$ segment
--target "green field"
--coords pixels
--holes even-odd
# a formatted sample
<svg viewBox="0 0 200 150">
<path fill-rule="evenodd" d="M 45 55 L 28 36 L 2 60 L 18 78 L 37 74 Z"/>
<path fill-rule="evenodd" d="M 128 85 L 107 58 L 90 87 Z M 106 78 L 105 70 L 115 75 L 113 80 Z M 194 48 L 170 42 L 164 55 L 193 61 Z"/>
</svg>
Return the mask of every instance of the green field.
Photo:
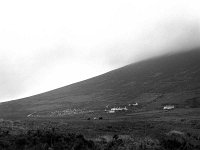
<svg viewBox="0 0 200 150">
<path fill-rule="evenodd" d="M 189 144 L 189 147 L 185 146 L 185 149 L 200 149 L 200 109 L 196 108 L 191 109 L 176 109 L 169 111 L 160 110 L 131 113 L 127 112 L 121 112 L 114 114 L 106 114 L 102 113 L 103 119 L 101 120 L 94 120 L 93 118 L 96 114 L 87 114 L 92 119 L 88 120 L 85 116 L 77 114 L 77 115 L 65 117 L 54 117 L 50 118 L 40 117 L 34 117 L 22 120 L 9 121 L 3 120 L 0 122 L 1 127 L 0 146 L 6 148 L 5 142 L 13 144 L 13 148 L 16 144 L 11 142 L 16 141 L 22 137 L 29 137 L 29 141 L 23 143 L 24 145 L 23 149 L 30 149 L 34 147 L 31 142 L 35 141 L 28 136 L 35 136 L 40 138 L 41 134 L 51 133 L 52 138 L 56 138 L 56 135 L 62 136 L 70 134 L 83 135 L 86 143 L 82 144 L 84 145 L 81 149 L 142 149 L 160 149 L 167 150 L 171 148 L 165 145 L 167 142 L 176 143 L 177 149 L 182 149 L 181 144 Z M 60 141 L 55 141 L 49 145 L 47 141 L 39 144 L 45 144 L 53 149 L 63 149 L 60 147 L 55 147 Z M 87 147 L 87 141 L 91 141 L 94 145 L 91 147 Z M 172 135 L 169 135 L 170 132 L 176 132 Z"/>
</svg>

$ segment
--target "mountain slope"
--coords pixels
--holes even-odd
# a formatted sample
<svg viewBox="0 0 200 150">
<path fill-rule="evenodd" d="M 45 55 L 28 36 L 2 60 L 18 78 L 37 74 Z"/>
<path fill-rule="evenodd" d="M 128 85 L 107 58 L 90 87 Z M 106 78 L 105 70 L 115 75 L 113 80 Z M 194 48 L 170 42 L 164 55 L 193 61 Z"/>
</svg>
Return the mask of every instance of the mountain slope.
<svg viewBox="0 0 200 150">
<path fill-rule="evenodd" d="M 158 109 L 167 104 L 173 104 L 179 107 L 200 107 L 200 49 L 196 49 L 190 51 L 167 55 L 143 61 L 123 67 L 99 76 L 77 83 L 64 87 L 48 92 L 34 96 L 18 100 L 2 103 L 0 105 L 0 117 L 6 118 L 9 117 L 26 117 L 28 114 L 36 112 L 46 112 L 71 108 L 102 109 L 107 105 L 123 105 L 134 102 L 139 102 L 143 109 Z"/>
</svg>

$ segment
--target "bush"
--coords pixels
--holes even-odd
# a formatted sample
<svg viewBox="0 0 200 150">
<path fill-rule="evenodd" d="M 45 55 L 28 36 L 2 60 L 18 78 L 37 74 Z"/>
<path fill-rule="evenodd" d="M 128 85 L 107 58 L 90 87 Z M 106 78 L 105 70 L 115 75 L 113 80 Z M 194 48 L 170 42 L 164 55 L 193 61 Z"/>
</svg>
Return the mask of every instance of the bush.
<svg viewBox="0 0 200 150">
<path fill-rule="evenodd" d="M 61 133 L 55 132 L 55 130 L 46 131 L 42 130 L 39 130 L 35 131 L 28 131 L 27 134 L 23 134 L 15 136 L 13 135 L 8 138 L 3 139 L 5 140 L 0 140 L 0 149 L 10 149 L 15 150 L 13 149 L 20 150 L 30 150 L 34 149 L 41 150 L 46 150 L 50 149 L 57 150 L 69 150 L 73 149 L 76 150 L 80 149 L 89 150 L 98 149 L 93 141 L 87 140 L 85 139 L 83 135 L 70 134 L 66 133 Z"/>
<path fill-rule="evenodd" d="M 193 136 L 189 133 L 187 134 L 169 134 L 165 136 L 160 139 L 161 143 L 161 146 L 167 150 L 199 150 L 200 148 L 200 139 L 194 135 Z"/>
<path fill-rule="evenodd" d="M 0 148 L 4 149 L 8 149 L 10 145 L 10 142 L 5 140 L 0 140 Z"/>
<path fill-rule="evenodd" d="M 0 150 L 36 150 L 34 149 L 41 150 L 79 150 L 200 150 L 200 137 L 194 134 L 190 133 L 185 133 L 178 131 L 173 130 L 167 134 L 160 134 L 157 138 L 145 137 L 141 138 L 137 137 L 133 137 L 128 135 L 116 135 L 112 136 L 108 135 L 100 137 L 97 141 L 88 140 L 81 134 L 79 134 L 60 132 L 52 128 L 48 130 L 30 130 L 22 134 L 16 135 L 11 134 L 7 135 L 2 133 L 0 137 Z"/>
</svg>

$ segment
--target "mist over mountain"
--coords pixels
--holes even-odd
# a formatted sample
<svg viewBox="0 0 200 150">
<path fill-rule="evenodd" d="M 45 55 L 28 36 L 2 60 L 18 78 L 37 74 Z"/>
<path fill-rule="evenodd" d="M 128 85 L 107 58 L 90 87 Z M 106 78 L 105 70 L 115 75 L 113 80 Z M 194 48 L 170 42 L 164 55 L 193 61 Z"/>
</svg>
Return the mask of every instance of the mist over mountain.
<svg viewBox="0 0 200 150">
<path fill-rule="evenodd" d="M 62 1 L 58 2 L 46 0 L 41 1 L 37 0 L 31 2 L 22 0 L 18 1 L 10 0 L 13 2 L 7 1 L 1 1 L 0 4 L 0 42 L 0 76 L 0 102 L 26 97 L 54 89 L 93 77 L 124 66 L 133 62 L 136 62 L 176 51 L 181 51 L 193 48 L 199 46 L 200 36 L 200 6 L 198 0 L 175 0 L 177 1 L 170 0 L 166 1 L 154 0 L 150 1 L 146 0 L 110 0 L 109 2 L 105 0 L 97 1 L 89 0 L 83 1 L 79 0 L 75 1 Z"/>
</svg>

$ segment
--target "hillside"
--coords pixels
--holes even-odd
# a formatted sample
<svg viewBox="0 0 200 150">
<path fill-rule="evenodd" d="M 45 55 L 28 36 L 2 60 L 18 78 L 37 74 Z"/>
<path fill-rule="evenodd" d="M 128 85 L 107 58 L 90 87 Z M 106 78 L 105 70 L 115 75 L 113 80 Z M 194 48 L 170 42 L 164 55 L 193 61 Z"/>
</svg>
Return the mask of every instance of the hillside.
<svg viewBox="0 0 200 150">
<path fill-rule="evenodd" d="M 141 110 L 151 110 L 160 109 L 165 105 L 172 104 L 180 108 L 200 108 L 200 49 L 196 49 L 190 51 L 173 54 L 150 59 L 136 63 L 120 68 L 99 76 L 80 82 L 67 86 L 48 92 L 30 97 L 8 102 L 0 103 L 0 118 L 9 118 L 26 117 L 27 115 L 35 112 L 40 113 L 47 113 L 53 111 L 75 108 L 77 109 L 94 110 L 104 110 L 106 105 L 126 105 L 129 103 L 133 103 L 137 102 L 141 105 Z"/>
</svg>

